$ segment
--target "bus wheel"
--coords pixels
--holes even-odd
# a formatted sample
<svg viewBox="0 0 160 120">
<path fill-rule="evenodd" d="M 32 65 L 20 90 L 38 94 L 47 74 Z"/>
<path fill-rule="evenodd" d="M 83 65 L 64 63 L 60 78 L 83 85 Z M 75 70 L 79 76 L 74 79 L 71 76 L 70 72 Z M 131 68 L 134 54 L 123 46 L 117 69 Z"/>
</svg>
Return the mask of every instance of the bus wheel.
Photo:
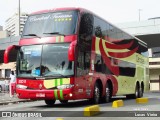
<svg viewBox="0 0 160 120">
<path fill-rule="evenodd" d="M 140 97 L 140 89 L 139 84 L 137 84 L 135 89 L 135 93 L 133 97 L 134 99 L 135 97 L 135 99 Z"/>
<path fill-rule="evenodd" d="M 53 106 L 54 105 L 56 100 L 45 100 L 45 103 L 49 106 Z"/>
<path fill-rule="evenodd" d="M 111 88 L 110 88 L 108 83 L 106 83 L 106 87 L 105 92 L 104 102 L 108 103 L 109 101 L 110 103 L 111 97 Z"/>
<path fill-rule="evenodd" d="M 135 89 L 135 93 L 134 94 L 130 94 L 126 95 L 126 98 L 129 99 L 135 99 L 140 97 L 140 89 L 138 84 L 137 84 Z"/>
<path fill-rule="evenodd" d="M 68 102 L 68 100 L 58 100 L 63 104 L 67 104 Z"/>
<path fill-rule="evenodd" d="M 136 86 L 135 94 L 135 98 L 140 98 L 140 88 L 138 84 Z"/>
<path fill-rule="evenodd" d="M 140 97 L 143 97 L 144 89 L 144 84 L 142 82 L 140 89 Z"/>
<path fill-rule="evenodd" d="M 139 93 L 139 98 L 143 97 L 143 90 L 144 89 L 140 88 Z"/>
<path fill-rule="evenodd" d="M 93 99 L 92 100 L 94 104 L 98 104 L 100 100 L 100 88 L 98 83 L 96 83 L 94 88 L 94 92 Z"/>
</svg>

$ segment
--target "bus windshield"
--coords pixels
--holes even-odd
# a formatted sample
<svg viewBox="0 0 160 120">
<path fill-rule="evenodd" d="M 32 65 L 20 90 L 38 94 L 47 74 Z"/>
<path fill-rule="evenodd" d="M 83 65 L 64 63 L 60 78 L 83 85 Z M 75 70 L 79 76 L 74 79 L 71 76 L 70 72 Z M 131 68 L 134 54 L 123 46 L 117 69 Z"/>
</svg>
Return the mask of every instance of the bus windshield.
<svg viewBox="0 0 160 120">
<path fill-rule="evenodd" d="M 74 69 L 73 71 L 74 66 L 74 62 L 72 61 L 68 61 L 68 53 L 69 45 L 68 43 L 64 43 L 62 44 L 53 44 L 37 45 L 25 46 L 21 47 L 21 48 L 18 54 L 18 68 L 17 66 L 18 72 L 18 77 L 63 77 L 70 76 L 74 74 Z"/>
<path fill-rule="evenodd" d="M 76 11 L 64 11 L 62 12 L 55 12 L 39 14 L 29 16 L 25 24 L 24 30 L 23 31 L 22 38 L 26 38 L 41 37 L 45 36 L 62 35 L 68 35 L 75 34 L 76 32 L 77 23 L 78 19 L 78 12 Z"/>
</svg>

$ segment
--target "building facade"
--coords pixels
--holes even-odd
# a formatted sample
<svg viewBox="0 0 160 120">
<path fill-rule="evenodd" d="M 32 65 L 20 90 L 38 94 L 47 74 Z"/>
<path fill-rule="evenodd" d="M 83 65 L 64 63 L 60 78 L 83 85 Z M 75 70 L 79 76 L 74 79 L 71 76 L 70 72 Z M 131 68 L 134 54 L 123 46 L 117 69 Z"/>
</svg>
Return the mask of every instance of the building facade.
<svg viewBox="0 0 160 120">
<path fill-rule="evenodd" d="M 5 38 L 10 36 L 10 33 L 8 31 L 4 31 L 2 26 L 0 26 L 0 39 Z"/>
<path fill-rule="evenodd" d="M 0 31 L 0 39 L 3 38 L 9 37 L 10 35 L 11 34 L 7 31 Z"/>
<path fill-rule="evenodd" d="M 27 13 L 21 13 L 20 18 L 20 28 L 19 25 L 19 15 L 20 14 L 16 13 L 14 15 L 9 18 L 5 21 L 5 28 L 4 29 L 10 33 L 10 36 L 19 36 L 19 30 L 21 35 L 21 33 L 22 33 L 26 19 L 27 19 L 28 15 Z"/>
<path fill-rule="evenodd" d="M 1 25 L 0 27 L 0 31 L 3 31 L 3 27 Z"/>
</svg>

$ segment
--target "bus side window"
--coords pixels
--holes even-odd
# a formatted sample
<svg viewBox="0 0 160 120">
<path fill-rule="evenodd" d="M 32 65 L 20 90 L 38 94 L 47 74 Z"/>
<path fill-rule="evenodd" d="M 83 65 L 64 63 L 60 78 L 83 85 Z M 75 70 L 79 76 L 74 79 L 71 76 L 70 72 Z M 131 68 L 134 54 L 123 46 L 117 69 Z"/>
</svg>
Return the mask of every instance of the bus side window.
<svg viewBox="0 0 160 120">
<path fill-rule="evenodd" d="M 80 51 L 78 53 L 77 68 L 80 70 L 86 70 L 86 72 L 89 71 L 90 67 L 90 52 L 86 52 L 82 51 L 84 52 Z"/>
<path fill-rule="evenodd" d="M 92 35 L 93 31 L 93 16 L 91 14 L 87 13 L 83 13 L 81 17 L 80 28 L 79 33 L 80 35 L 84 35 L 85 37 L 89 35 L 90 37 Z"/>
<path fill-rule="evenodd" d="M 89 72 L 90 66 L 91 50 L 92 43 L 93 27 L 93 23 L 94 19 L 92 14 L 88 13 L 82 13 L 81 18 L 80 24 L 78 44 L 78 48 L 77 63 L 77 75 L 85 75 Z"/>
<path fill-rule="evenodd" d="M 84 57 L 83 52 L 79 51 L 78 54 L 77 67 L 78 68 L 82 70 L 84 69 Z"/>
<path fill-rule="evenodd" d="M 84 65 L 84 69 L 87 70 L 91 69 L 90 68 L 90 58 L 91 60 L 90 55 L 92 53 L 88 52 L 85 52 L 84 57 L 84 61 L 85 61 Z"/>
<path fill-rule="evenodd" d="M 96 54 L 98 55 L 96 55 L 95 64 L 95 68 L 96 72 L 102 72 L 102 60 L 101 55 Z"/>
<path fill-rule="evenodd" d="M 102 19 L 96 16 L 94 16 L 94 34 L 95 36 L 103 39 L 107 39 L 108 35 L 109 28 L 109 24 L 107 23 Z"/>
<path fill-rule="evenodd" d="M 90 51 L 91 49 L 92 40 L 93 30 L 93 23 L 94 19 L 92 14 L 87 13 L 83 13 L 81 17 L 80 25 L 79 34 L 79 43 L 82 44 L 80 45 L 84 47 L 84 51 Z"/>
</svg>

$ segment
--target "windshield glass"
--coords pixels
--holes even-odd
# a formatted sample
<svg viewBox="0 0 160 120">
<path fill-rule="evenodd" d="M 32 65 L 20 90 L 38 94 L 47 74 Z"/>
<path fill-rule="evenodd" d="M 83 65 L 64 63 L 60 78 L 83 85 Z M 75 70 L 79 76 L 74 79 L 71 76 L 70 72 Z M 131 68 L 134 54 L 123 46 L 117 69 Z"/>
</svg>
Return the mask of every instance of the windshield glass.
<svg viewBox="0 0 160 120">
<path fill-rule="evenodd" d="M 27 20 L 24 28 L 22 37 L 25 38 L 38 37 L 47 36 L 58 35 L 56 34 L 63 35 L 69 35 L 74 34 L 76 33 L 76 29 L 78 17 L 78 12 L 76 11 L 64 11 L 62 12 L 46 13 L 42 14 L 38 14 L 29 16 Z"/>
<path fill-rule="evenodd" d="M 18 54 L 18 68 L 17 66 L 18 72 L 18 77 L 62 77 L 69 76 L 74 74 L 73 70 L 74 66 L 74 62 L 68 61 L 68 52 L 69 44 L 67 43 L 63 43 L 65 44 L 53 44 L 39 45 L 25 46 L 21 47 L 21 48 Z"/>
</svg>

